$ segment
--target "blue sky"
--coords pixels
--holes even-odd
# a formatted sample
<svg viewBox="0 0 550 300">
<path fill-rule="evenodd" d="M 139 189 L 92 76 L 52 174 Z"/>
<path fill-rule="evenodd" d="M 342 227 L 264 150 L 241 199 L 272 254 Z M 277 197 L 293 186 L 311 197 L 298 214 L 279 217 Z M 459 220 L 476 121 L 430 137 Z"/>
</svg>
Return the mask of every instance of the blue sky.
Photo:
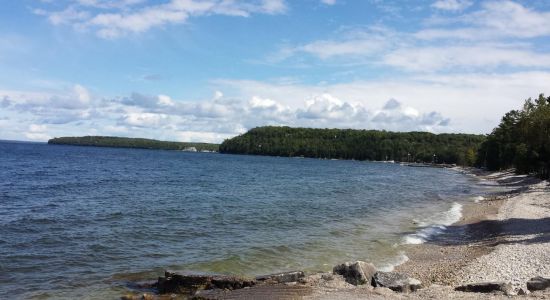
<svg viewBox="0 0 550 300">
<path fill-rule="evenodd" d="M 257 126 L 277 125 L 444 132 L 489 133 L 506 111 L 521 107 L 523 100 L 550 91 L 550 1 L 484 1 L 462 0 L 399 1 L 363 0 L 109 0 L 2 0 L 0 14 L 0 139 L 44 141 L 51 137 L 81 135 L 108 135 L 155 138 L 169 140 L 218 142 Z"/>
</svg>

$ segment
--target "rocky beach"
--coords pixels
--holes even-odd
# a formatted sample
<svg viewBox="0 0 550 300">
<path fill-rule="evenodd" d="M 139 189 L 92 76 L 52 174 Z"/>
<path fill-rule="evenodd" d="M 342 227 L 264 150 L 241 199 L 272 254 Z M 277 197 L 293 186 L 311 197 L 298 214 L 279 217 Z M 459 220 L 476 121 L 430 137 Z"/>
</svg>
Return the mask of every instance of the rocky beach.
<svg viewBox="0 0 550 300">
<path fill-rule="evenodd" d="M 506 187 L 506 191 L 473 201 L 464 206 L 461 220 L 446 228 L 443 233 L 423 244 L 408 245 L 406 251 L 409 260 L 391 272 L 380 272 L 370 262 L 351 262 L 335 266 L 332 273 L 305 274 L 299 271 L 248 278 L 228 276 L 193 275 L 167 273 L 157 281 L 137 286 L 132 294 L 124 295 L 121 299 L 446 299 L 506 299 L 510 297 L 521 298 L 550 299 L 550 215 L 550 186 L 548 182 L 524 175 L 517 175 L 512 172 L 487 173 L 474 169 L 469 170 L 459 169 L 488 183 Z"/>
</svg>

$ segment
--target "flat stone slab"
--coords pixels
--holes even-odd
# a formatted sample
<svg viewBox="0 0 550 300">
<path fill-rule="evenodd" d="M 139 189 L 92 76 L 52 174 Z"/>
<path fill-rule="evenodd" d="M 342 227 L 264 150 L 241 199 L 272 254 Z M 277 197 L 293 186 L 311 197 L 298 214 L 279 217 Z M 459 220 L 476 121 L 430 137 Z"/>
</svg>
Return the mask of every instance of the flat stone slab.
<svg viewBox="0 0 550 300">
<path fill-rule="evenodd" d="M 289 272 L 285 272 L 281 273 L 273 274 L 258 276 L 256 277 L 256 281 L 263 282 L 269 282 L 284 283 L 297 282 L 301 279 L 305 278 L 305 276 L 304 272 L 300 271 L 293 271 Z"/>
<path fill-rule="evenodd" d="M 215 275 L 187 275 L 175 273 L 167 271 L 164 277 L 159 277 L 156 286 L 157 289 L 160 294 L 174 293 L 179 294 L 187 294 L 192 295 L 198 291 L 203 290 L 216 289 L 235 290 L 253 286 L 256 284 L 255 280 L 237 276 Z"/>
<path fill-rule="evenodd" d="M 455 288 L 456 291 L 468 292 L 481 293 L 493 293 L 498 292 L 509 293 L 512 288 L 511 284 L 503 282 L 483 282 L 481 283 L 473 283 L 460 286 Z"/>
<path fill-rule="evenodd" d="M 404 274 L 395 272 L 376 272 L 373 277 L 372 282 L 373 287 L 385 287 L 397 292 L 407 293 L 416 291 L 422 287 L 422 283 L 418 280 L 410 277 Z"/>
</svg>

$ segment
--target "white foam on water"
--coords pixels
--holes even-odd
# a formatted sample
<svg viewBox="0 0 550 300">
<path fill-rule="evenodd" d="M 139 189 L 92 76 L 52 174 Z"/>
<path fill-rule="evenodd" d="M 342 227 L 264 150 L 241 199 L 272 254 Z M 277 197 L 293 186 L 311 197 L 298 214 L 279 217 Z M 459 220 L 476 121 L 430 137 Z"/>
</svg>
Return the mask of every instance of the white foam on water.
<svg viewBox="0 0 550 300">
<path fill-rule="evenodd" d="M 473 197 L 473 199 L 475 203 L 479 203 L 481 201 L 485 200 L 485 197 L 481 196 L 475 196 L 477 197 Z"/>
<path fill-rule="evenodd" d="M 395 256 L 395 259 L 388 263 L 380 267 L 377 269 L 383 272 L 390 272 L 394 270 L 394 268 L 409 261 L 409 259 L 405 254 L 404 252 L 400 252 L 396 258 Z"/>
<path fill-rule="evenodd" d="M 447 226 L 451 225 L 456 222 L 459 221 L 462 216 L 462 205 L 458 203 L 454 202 L 452 206 L 449 210 L 437 214 L 422 221 L 416 222 L 420 228 L 416 233 L 408 235 L 403 238 L 403 244 L 421 244 L 428 240 L 429 238 L 441 233 L 445 230 Z"/>
</svg>

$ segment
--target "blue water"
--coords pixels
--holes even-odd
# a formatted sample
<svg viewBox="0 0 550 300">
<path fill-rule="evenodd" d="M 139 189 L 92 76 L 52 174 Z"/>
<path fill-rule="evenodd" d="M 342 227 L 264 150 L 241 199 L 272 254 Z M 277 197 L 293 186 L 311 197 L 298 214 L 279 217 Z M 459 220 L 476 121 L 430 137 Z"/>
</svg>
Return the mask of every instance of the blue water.
<svg viewBox="0 0 550 300">
<path fill-rule="evenodd" d="M 49 299 L 68 298 L 116 299 L 126 292 L 130 281 L 156 278 L 165 269 L 251 275 L 298 269 L 309 271 L 330 270 L 335 263 L 360 259 L 374 262 L 380 268 L 390 268 L 404 259 L 402 246 L 412 234 L 431 224 L 446 223 L 456 217 L 457 206 L 487 192 L 476 180 L 453 170 L 409 167 L 383 163 L 230 155 L 168 151 L 63 146 L 27 143 L 0 142 L 0 299 Z"/>
</svg>

